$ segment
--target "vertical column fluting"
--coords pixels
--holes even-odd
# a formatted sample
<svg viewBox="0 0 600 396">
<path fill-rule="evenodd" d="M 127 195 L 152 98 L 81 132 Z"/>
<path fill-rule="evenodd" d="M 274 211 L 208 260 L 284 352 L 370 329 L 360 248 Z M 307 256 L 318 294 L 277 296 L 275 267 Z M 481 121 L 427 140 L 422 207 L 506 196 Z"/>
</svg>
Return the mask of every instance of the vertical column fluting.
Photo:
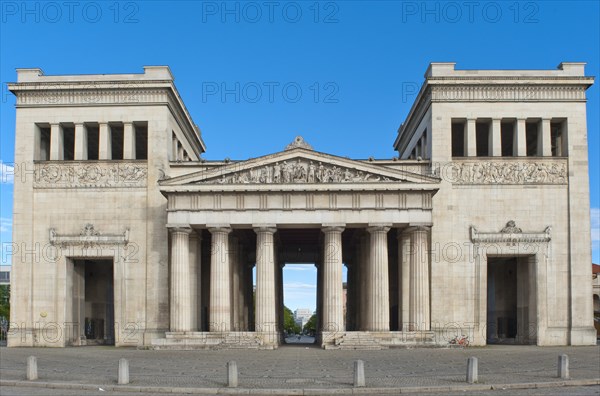
<svg viewBox="0 0 600 396">
<path fill-rule="evenodd" d="M 189 236 L 192 231 L 190 227 L 175 227 L 170 228 L 171 234 L 171 272 L 170 331 L 175 332 L 191 331 L 190 287 L 189 260 L 190 256 L 189 247 Z"/>
<path fill-rule="evenodd" d="M 278 319 L 278 330 L 283 336 L 284 326 L 284 298 L 283 275 L 283 264 L 278 262 L 278 260 L 276 261 L 277 275 L 277 312 L 279 316 Z"/>
<path fill-rule="evenodd" d="M 469 157 L 473 157 L 477 155 L 476 134 L 476 119 L 472 118 L 468 118 L 465 127 L 466 129 L 464 133 L 464 156 Z"/>
<path fill-rule="evenodd" d="M 388 259 L 387 233 L 391 227 L 383 226 L 374 226 L 367 229 L 370 235 L 369 256 L 368 280 L 370 284 L 369 288 L 368 305 L 367 331 L 389 331 L 389 292 Z"/>
<path fill-rule="evenodd" d="M 230 281 L 229 234 L 232 228 L 224 227 L 208 228 L 212 236 L 211 253 L 210 286 L 209 309 L 209 331 L 213 332 L 226 331 L 231 331 L 231 316 Z"/>
<path fill-rule="evenodd" d="M 552 156 L 551 139 L 551 118 L 543 118 L 540 123 L 540 129 L 538 133 L 537 155 L 540 156 L 546 156 L 544 157 Z"/>
<path fill-rule="evenodd" d="M 50 150 L 50 160 L 64 160 L 64 135 L 63 130 L 61 124 L 55 123 L 51 124 L 50 141 L 51 139 Z"/>
<path fill-rule="evenodd" d="M 323 286 L 322 283 L 322 266 L 319 258 L 319 262 L 314 264 L 316 268 L 317 274 L 317 278 L 316 301 L 316 325 L 315 329 L 317 333 L 321 333 L 322 323 L 322 309 L 321 298 Z"/>
<path fill-rule="evenodd" d="M 518 118 L 516 122 L 515 127 L 513 138 L 513 156 L 527 156 L 526 139 L 526 119 L 522 118 Z"/>
<path fill-rule="evenodd" d="M 355 304 L 356 282 L 356 270 L 355 259 L 353 258 L 348 262 L 346 263 L 347 273 L 347 296 L 346 303 L 345 326 L 346 330 L 351 331 L 355 331 L 354 322 L 354 314 L 356 310 Z"/>
<path fill-rule="evenodd" d="M 239 324 L 238 320 L 239 310 L 239 282 L 240 282 L 238 269 L 239 267 L 239 245 L 237 237 L 230 235 L 229 238 L 230 268 L 230 286 L 231 315 L 232 331 L 239 331 Z"/>
<path fill-rule="evenodd" d="M 101 160 L 108 160 L 112 159 L 112 143 L 111 130 L 109 125 L 105 122 L 101 122 L 99 125 L 99 149 L 98 158 Z"/>
<path fill-rule="evenodd" d="M 412 250 L 411 254 L 410 273 L 409 322 L 412 327 L 411 330 L 419 330 L 423 331 L 430 330 L 430 296 L 429 273 L 429 231 L 427 227 L 411 227 L 409 230 L 411 237 L 411 246 Z"/>
<path fill-rule="evenodd" d="M 123 152 L 123 159 L 136 159 L 136 151 L 135 130 L 134 126 L 132 122 L 124 122 L 124 129 Z"/>
<path fill-rule="evenodd" d="M 491 123 L 491 127 L 489 131 L 488 148 L 488 156 L 501 156 L 502 154 L 501 150 L 502 146 L 501 141 L 501 119 L 497 118 L 493 118 Z"/>
<path fill-rule="evenodd" d="M 197 231 L 190 234 L 189 241 L 189 271 L 190 293 L 190 312 L 191 330 L 194 331 L 201 329 L 199 306 L 200 308 L 200 297 L 201 279 L 200 275 L 201 271 L 200 269 L 201 247 L 201 233 Z"/>
<path fill-rule="evenodd" d="M 322 229 L 324 234 L 323 271 L 323 331 L 335 332 L 344 330 L 343 308 L 342 259 L 342 233 L 344 229 L 341 227 L 326 227 Z"/>
<path fill-rule="evenodd" d="M 238 285 L 237 289 L 238 299 L 238 312 L 236 321 L 238 322 L 239 331 L 247 331 L 245 316 L 246 294 L 245 295 L 246 281 L 246 269 L 245 250 L 243 244 L 239 244 L 238 251 L 238 260 L 237 264 L 238 278 Z"/>
<path fill-rule="evenodd" d="M 246 326 L 248 331 L 255 331 L 255 314 L 254 281 L 253 277 L 254 263 L 247 264 L 246 293 L 246 310 L 245 314 Z"/>
<path fill-rule="evenodd" d="M 401 264 L 401 268 L 399 272 L 400 278 L 400 302 L 399 306 L 400 308 L 399 317 L 401 321 L 400 326 L 401 331 L 407 331 L 410 329 L 409 325 L 410 279 L 411 246 L 411 238 L 409 233 L 405 231 L 398 233 L 399 249 L 399 260 Z"/>
<path fill-rule="evenodd" d="M 367 319 L 369 311 L 368 299 L 370 295 L 370 283 L 368 278 L 369 274 L 368 272 L 369 264 L 369 235 L 364 232 L 359 241 L 358 248 L 360 264 L 360 307 L 359 318 L 360 324 L 359 328 L 362 332 L 367 330 Z"/>
<path fill-rule="evenodd" d="M 269 227 L 259 227 L 254 229 L 257 235 L 256 258 L 256 286 L 255 331 L 265 333 L 266 337 L 265 342 L 275 343 L 277 340 L 276 288 L 275 273 L 274 234 L 277 228 Z"/>
<path fill-rule="evenodd" d="M 75 123 L 75 143 L 74 160 L 88 160 L 88 141 L 87 130 L 83 123 Z"/>
</svg>

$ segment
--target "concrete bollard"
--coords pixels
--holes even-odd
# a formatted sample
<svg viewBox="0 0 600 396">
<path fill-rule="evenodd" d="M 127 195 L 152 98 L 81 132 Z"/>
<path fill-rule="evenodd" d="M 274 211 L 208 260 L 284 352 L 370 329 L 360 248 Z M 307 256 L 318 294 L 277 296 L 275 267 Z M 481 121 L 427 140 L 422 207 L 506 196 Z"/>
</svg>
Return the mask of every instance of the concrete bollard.
<svg viewBox="0 0 600 396">
<path fill-rule="evenodd" d="M 27 369 L 26 374 L 27 380 L 37 380 L 38 378 L 37 362 L 37 358 L 34 356 L 29 356 L 27 360 Z"/>
<path fill-rule="evenodd" d="M 129 384 L 129 364 L 127 359 L 123 358 L 121 358 L 120 360 L 119 358 L 118 373 L 118 384 L 121 385 L 125 385 Z"/>
<path fill-rule="evenodd" d="M 229 361 L 227 364 L 227 379 L 228 387 L 232 387 L 233 388 L 238 386 L 238 376 L 237 363 L 234 361 Z"/>
<path fill-rule="evenodd" d="M 570 378 L 569 369 L 569 360 L 568 355 L 564 354 L 562 354 L 558 356 L 558 364 L 557 373 L 559 378 L 562 379 L 568 379 Z"/>
<path fill-rule="evenodd" d="M 478 359 L 475 357 L 469 357 L 467 363 L 467 369 L 466 382 L 471 384 L 479 382 L 478 381 Z"/>
<path fill-rule="evenodd" d="M 365 387 L 364 361 L 360 360 L 358 360 L 354 362 L 354 387 Z"/>
</svg>

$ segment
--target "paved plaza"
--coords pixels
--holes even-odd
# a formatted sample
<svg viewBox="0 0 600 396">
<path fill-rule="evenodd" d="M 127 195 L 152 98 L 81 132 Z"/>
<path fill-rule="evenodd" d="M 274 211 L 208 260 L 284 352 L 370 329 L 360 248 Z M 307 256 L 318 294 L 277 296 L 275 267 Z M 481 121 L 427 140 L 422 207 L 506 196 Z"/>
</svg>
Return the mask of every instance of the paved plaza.
<svg viewBox="0 0 600 396">
<path fill-rule="evenodd" d="M 559 383 L 557 376 L 557 355 L 567 353 L 570 359 L 571 381 L 593 380 L 600 381 L 600 350 L 599 346 L 587 347 L 488 346 L 460 349 L 446 348 L 395 349 L 375 351 L 326 351 L 313 346 L 299 345 L 286 345 L 275 351 L 251 350 L 158 351 L 108 347 L 90 347 L 59 349 L 51 348 L 1 348 L 0 369 L 3 395 L 46 394 L 69 394 L 77 389 L 48 389 L 15 387 L 14 381 L 25 381 L 26 358 L 33 354 L 38 360 L 39 382 L 68 385 L 83 384 L 103 386 L 116 395 L 117 362 L 121 358 L 128 358 L 130 366 L 130 391 L 164 393 L 168 391 L 193 393 L 192 388 L 197 388 L 198 393 L 214 393 L 226 391 L 226 362 L 236 360 L 239 371 L 239 392 L 256 393 L 283 390 L 289 394 L 329 392 L 333 390 L 349 393 L 353 391 L 353 362 L 358 359 L 365 361 L 366 388 L 360 390 L 367 394 L 371 388 L 376 393 L 382 390 L 425 391 L 427 387 L 445 387 L 449 390 L 460 388 L 482 391 L 477 386 L 499 384 L 542 384 Z M 465 384 L 466 362 L 471 355 L 479 358 L 479 385 Z M 559 393 L 581 394 L 585 395 L 598 394 L 600 389 L 597 385 L 590 387 L 561 387 Z M 553 391 L 538 389 L 539 393 L 530 393 L 526 390 L 520 390 L 521 394 L 557 394 L 558 388 Z M 89 387 L 86 394 L 95 394 L 102 391 Z"/>
</svg>

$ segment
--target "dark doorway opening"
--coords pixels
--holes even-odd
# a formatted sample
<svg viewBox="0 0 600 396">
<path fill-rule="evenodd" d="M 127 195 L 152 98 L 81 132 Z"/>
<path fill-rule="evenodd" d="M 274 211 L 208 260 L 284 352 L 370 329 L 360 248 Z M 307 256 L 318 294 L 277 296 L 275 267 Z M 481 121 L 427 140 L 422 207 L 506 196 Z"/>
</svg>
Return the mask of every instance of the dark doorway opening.
<svg viewBox="0 0 600 396">
<path fill-rule="evenodd" d="M 115 335 L 113 271 L 113 260 L 107 259 L 99 260 L 73 260 L 73 318 L 79 330 L 79 345 L 115 345 Z"/>
<path fill-rule="evenodd" d="M 487 319 L 486 340 L 488 344 L 530 344 L 535 343 L 537 330 L 536 315 L 535 282 L 535 256 L 527 257 L 488 257 L 487 286 Z"/>
</svg>

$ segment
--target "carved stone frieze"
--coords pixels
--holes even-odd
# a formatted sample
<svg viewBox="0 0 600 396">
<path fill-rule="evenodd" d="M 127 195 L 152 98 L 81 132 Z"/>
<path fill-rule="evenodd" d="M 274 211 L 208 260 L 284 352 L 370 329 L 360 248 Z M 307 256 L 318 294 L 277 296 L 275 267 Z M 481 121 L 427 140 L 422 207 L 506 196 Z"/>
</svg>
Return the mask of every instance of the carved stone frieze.
<svg viewBox="0 0 600 396">
<path fill-rule="evenodd" d="M 61 235 L 57 234 L 54 228 L 50 228 L 49 233 L 49 240 L 51 245 L 62 247 L 80 245 L 84 248 L 89 248 L 100 245 L 127 245 L 129 242 L 129 229 L 126 229 L 123 234 L 109 234 L 103 235 L 99 232 L 95 230 L 94 225 L 88 223 L 83 227 L 81 232 L 77 235 L 73 234 L 69 234 Z"/>
<path fill-rule="evenodd" d="M 35 165 L 34 188 L 86 188 L 109 187 L 121 188 L 136 187 L 145 187 L 147 184 L 147 165 L 144 163 L 122 162 L 96 162 L 92 161 L 72 162 L 51 162 L 39 163 Z"/>
<path fill-rule="evenodd" d="M 513 161 L 482 161 L 462 162 L 453 162 L 442 177 L 446 177 L 452 182 L 456 184 L 567 184 L 567 180 L 568 174 L 566 161 L 521 161 L 517 160 Z"/>
<path fill-rule="evenodd" d="M 551 227 L 549 226 L 542 232 L 523 232 L 521 228 L 517 227 L 514 221 L 510 220 L 499 232 L 481 232 L 475 227 L 471 226 L 470 231 L 471 239 L 473 243 L 507 243 L 511 244 L 520 243 L 525 243 L 548 242 L 551 240 Z"/>
<path fill-rule="evenodd" d="M 216 178 L 209 178 L 202 183 L 223 184 L 246 184 L 250 183 L 271 184 L 319 183 L 351 183 L 364 182 L 397 181 L 399 180 L 358 170 L 315 161 L 311 161 L 303 158 L 299 158 L 288 161 L 286 160 L 270 164 L 264 165 L 242 171 L 235 172 L 231 174 L 224 174 Z"/>
</svg>

